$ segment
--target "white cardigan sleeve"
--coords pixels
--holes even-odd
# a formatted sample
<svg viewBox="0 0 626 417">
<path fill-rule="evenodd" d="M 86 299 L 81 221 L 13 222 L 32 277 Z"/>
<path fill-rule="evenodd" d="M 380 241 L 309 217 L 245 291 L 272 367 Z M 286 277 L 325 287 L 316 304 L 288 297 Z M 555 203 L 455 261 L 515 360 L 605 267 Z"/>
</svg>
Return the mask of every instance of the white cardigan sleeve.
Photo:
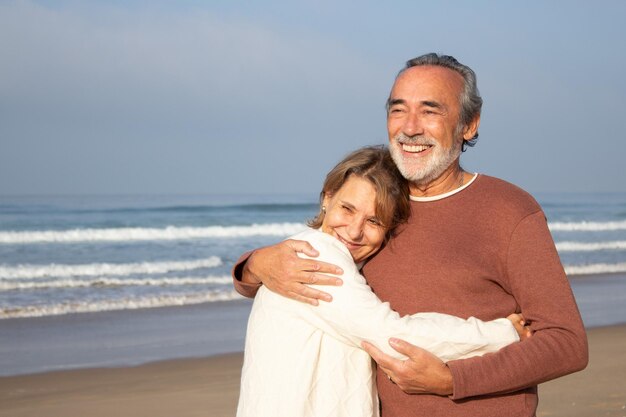
<svg viewBox="0 0 626 417">
<path fill-rule="evenodd" d="M 485 322 L 472 317 L 466 320 L 454 316 L 437 313 L 420 313 L 402 317 L 390 307 L 389 303 L 381 301 L 372 291 L 358 270 L 345 246 L 330 236 L 317 231 L 303 234 L 307 239 L 320 253 L 318 260 L 332 263 L 339 266 L 344 270 L 342 286 L 318 286 L 317 288 L 331 294 L 334 301 L 327 303 L 322 301 L 318 307 L 294 301 L 297 310 L 303 319 L 342 342 L 359 347 L 362 341 L 368 341 L 388 354 L 400 359 L 406 358 L 390 347 L 387 340 L 391 337 L 397 337 L 431 352 L 445 361 L 470 357 L 496 351 L 505 346 L 519 340 L 519 336 L 510 321 L 505 318 Z"/>
</svg>

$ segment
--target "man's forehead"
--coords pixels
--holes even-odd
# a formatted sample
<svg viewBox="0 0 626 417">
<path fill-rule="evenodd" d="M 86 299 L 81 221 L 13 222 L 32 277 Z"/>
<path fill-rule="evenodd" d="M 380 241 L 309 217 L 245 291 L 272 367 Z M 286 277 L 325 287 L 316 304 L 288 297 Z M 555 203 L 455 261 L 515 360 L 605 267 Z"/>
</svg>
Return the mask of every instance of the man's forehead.
<svg viewBox="0 0 626 417">
<path fill-rule="evenodd" d="M 392 88 L 392 96 L 400 90 L 411 89 L 435 89 L 448 88 L 458 93 L 463 87 L 463 77 L 457 71 L 444 67 L 438 66 L 426 65 L 424 66 L 417 66 L 408 68 L 398 75 Z"/>
</svg>

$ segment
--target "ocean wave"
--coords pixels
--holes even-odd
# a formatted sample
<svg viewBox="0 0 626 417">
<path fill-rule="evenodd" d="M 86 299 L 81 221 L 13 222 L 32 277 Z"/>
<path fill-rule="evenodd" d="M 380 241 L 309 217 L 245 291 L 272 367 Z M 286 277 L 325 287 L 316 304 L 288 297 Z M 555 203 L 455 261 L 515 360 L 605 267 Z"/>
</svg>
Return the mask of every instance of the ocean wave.
<svg viewBox="0 0 626 417">
<path fill-rule="evenodd" d="M 566 265 L 564 268 L 567 275 L 589 275 L 609 273 L 621 273 L 626 272 L 626 263 L 606 264 L 608 263 L 596 263 L 598 264 L 578 265 Z"/>
<path fill-rule="evenodd" d="M 586 221 L 574 222 L 549 222 L 549 228 L 552 231 L 609 231 L 626 230 L 626 220 L 621 221 L 597 222 Z"/>
<path fill-rule="evenodd" d="M 301 223 L 270 223 L 268 224 L 255 224 L 248 226 L 220 226 L 198 227 L 180 227 L 170 226 L 163 228 L 121 228 L 99 229 L 79 229 L 55 231 L 6 231 L 0 232 L 0 244 L 64 243 L 89 242 L 181 240 L 205 238 L 235 238 L 255 236 L 288 236 L 303 230 L 306 226 Z"/>
<path fill-rule="evenodd" d="M 161 274 L 178 271 L 187 271 L 202 268 L 210 268 L 221 266 L 222 262 L 220 258 L 213 256 L 208 258 L 199 260 L 188 261 L 149 262 L 133 263 L 122 263 L 118 264 L 110 263 L 101 263 L 70 265 L 57 264 L 41 265 L 36 265 L 28 264 L 12 266 L 6 265 L 0 265 L 0 279 L 29 279 L 53 277 L 101 276 L 124 276 L 136 274 Z"/>
<path fill-rule="evenodd" d="M 596 242 L 583 242 L 566 241 L 562 242 L 557 242 L 556 247 L 559 252 L 588 252 L 593 251 L 616 250 L 626 250 L 626 241 L 618 241 Z"/>
<path fill-rule="evenodd" d="M 28 214 L 36 215 L 47 214 L 81 215 L 90 214 L 123 214 L 164 213 L 201 214 L 205 213 L 209 215 L 229 211 L 248 212 L 252 211 L 273 213 L 280 212 L 300 212 L 304 211 L 313 212 L 320 206 L 314 201 L 318 199 L 314 197 L 309 199 L 313 202 L 275 203 L 212 204 L 197 204 L 132 206 L 108 207 L 67 208 L 67 206 L 49 205 L 0 204 L 0 214 L 17 214 L 21 215 Z"/>
<path fill-rule="evenodd" d="M 89 301 L 71 302 L 43 305 L 37 305 L 9 308 L 0 308 L 0 319 L 31 317 L 40 317 L 75 313 L 98 312 L 120 310 L 128 310 L 163 307 L 191 305 L 210 302 L 235 300 L 244 298 L 233 290 L 228 292 L 218 291 L 200 294 L 194 293 L 179 295 L 168 295 L 149 297 L 143 297 L 95 301 Z"/>
<path fill-rule="evenodd" d="M 131 279 L 124 279 L 104 277 L 86 280 L 82 279 L 62 279 L 30 282 L 16 281 L 4 282 L 0 281 L 0 292 L 19 290 L 62 288 L 109 287 L 138 286 L 156 286 L 161 287 L 172 286 L 195 285 L 202 285 L 213 284 L 228 285 L 232 283 L 232 279 L 230 276 L 216 277 L 210 276 L 208 277 L 183 277 L 161 278 Z"/>
</svg>

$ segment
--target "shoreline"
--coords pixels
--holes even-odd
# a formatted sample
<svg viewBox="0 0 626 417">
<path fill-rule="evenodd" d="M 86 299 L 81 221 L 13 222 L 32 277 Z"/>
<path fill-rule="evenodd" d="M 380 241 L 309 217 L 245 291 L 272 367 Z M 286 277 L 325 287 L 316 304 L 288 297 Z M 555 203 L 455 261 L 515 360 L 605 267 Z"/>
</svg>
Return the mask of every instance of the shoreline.
<svg viewBox="0 0 626 417">
<path fill-rule="evenodd" d="M 241 351 L 243 347 L 248 315 L 252 304 L 250 299 L 211 302 L 192 305 L 70 314 L 40 317 L 0 319 L 0 376 L 9 376 L 39 373 L 47 371 L 105 367 L 131 366 L 171 359 L 207 357 L 218 354 Z M 626 324 L 626 274 L 604 274 L 570 277 L 570 282 L 587 329 L 616 325 Z"/>
<path fill-rule="evenodd" d="M 0 377 L 39 373 L 49 371 L 105 367 L 133 366 L 165 360 L 208 356 L 239 351 L 243 349 L 247 319 L 252 304 L 250 300 L 243 299 L 182 306 L 72 314 L 54 316 L 5 319 L 0 321 Z"/>
<path fill-rule="evenodd" d="M 235 414 L 243 353 L 231 353 L 199 358 L 174 359 L 127 367 L 111 367 L 56 371 L 24 375 L 0 377 L 0 414 L 8 416 L 37 417 L 44 415 L 48 417 L 60 417 L 89 415 L 94 417 L 115 415 L 124 416 L 168 417 L 175 415 L 183 417 L 204 416 L 227 417 Z M 626 324 L 589 329 L 590 363 L 586 370 L 539 385 L 540 401 L 537 417 L 563 416 L 584 417 L 593 415 L 623 416 L 626 409 L 626 390 L 622 389 L 626 376 Z"/>
</svg>

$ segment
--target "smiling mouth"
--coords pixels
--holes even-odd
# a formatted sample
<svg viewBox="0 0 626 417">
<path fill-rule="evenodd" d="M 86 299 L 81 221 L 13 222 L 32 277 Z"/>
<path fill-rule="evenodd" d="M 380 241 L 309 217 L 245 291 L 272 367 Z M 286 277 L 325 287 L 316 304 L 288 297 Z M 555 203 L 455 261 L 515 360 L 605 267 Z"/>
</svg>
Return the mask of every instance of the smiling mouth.
<svg viewBox="0 0 626 417">
<path fill-rule="evenodd" d="M 343 238 L 338 234 L 336 234 L 337 239 L 349 248 L 358 248 L 362 246 L 364 246 L 363 245 L 350 241 L 347 240 Z"/>
<path fill-rule="evenodd" d="M 417 145 L 401 144 L 403 152 L 414 153 L 420 153 L 431 148 L 433 146 L 431 145 Z"/>
</svg>

